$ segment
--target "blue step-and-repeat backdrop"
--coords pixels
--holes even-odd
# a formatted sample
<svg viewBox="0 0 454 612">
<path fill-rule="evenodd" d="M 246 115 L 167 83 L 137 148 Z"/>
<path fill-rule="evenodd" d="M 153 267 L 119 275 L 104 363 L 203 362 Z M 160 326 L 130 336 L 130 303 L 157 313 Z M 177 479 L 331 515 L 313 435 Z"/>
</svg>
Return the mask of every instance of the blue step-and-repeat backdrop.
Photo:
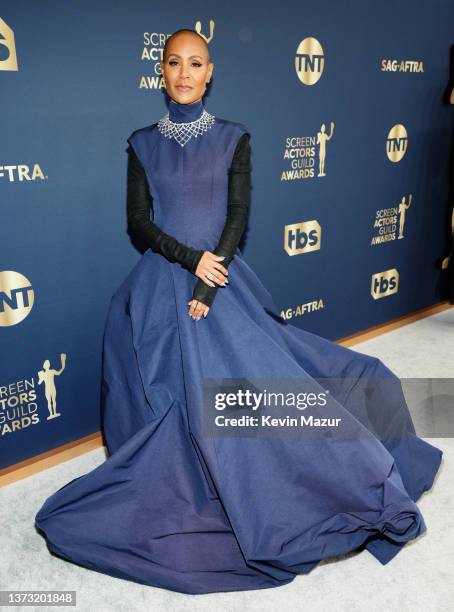
<svg viewBox="0 0 454 612">
<path fill-rule="evenodd" d="M 446 253 L 450 148 L 453 134 L 454 108 L 442 101 L 449 77 L 449 54 L 453 41 L 454 3 L 450 0 L 340 1 L 240 2 L 221 3 L 133 0 L 123 4 L 109 0 L 23 1 L 3 0 L 0 9 L 0 93 L 1 148 L 0 171 L 0 469 L 100 430 L 101 341 L 110 298 L 141 256 L 126 230 L 126 138 L 136 129 L 157 121 L 168 111 L 159 63 L 167 36 L 185 26 L 199 31 L 209 43 L 215 68 L 204 102 L 208 112 L 245 124 L 251 131 L 253 173 L 249 226 L 240 247 L 246 260 L 274 297 L 283 317 L 290 323 L 334 340 L 442 301 L 440 259 Z"/>
</svg>

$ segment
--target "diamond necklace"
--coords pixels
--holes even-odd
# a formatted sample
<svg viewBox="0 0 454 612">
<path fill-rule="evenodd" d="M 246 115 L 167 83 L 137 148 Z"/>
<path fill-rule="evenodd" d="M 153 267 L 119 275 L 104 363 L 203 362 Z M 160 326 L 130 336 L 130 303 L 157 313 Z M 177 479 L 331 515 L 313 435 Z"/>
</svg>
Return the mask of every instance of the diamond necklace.
<svg viewBox="0 0 454 612">
<path fill-rule="evenodd" d="M 192 136 L 196 138 L 204 133 L 214 125 L 215 120 L 215 116 L 211 114 L 204 109 L 200 117 L 194 121 L 190 122 L 183 122 L 179 123 L 171 120 L 168 113 L 159 120 L 157 124 L 158 129 L 165 137 L 174 138 L 183 148 Z"/>
</svg>

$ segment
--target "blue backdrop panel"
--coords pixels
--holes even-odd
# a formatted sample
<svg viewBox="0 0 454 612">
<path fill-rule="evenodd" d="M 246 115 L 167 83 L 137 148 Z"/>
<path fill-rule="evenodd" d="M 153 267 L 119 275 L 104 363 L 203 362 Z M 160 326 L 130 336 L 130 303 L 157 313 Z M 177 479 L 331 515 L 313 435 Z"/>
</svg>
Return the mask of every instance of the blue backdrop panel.
<svg viewBox="0 0 454 612">
<path fill-rule="evenodd" d="M 415 1 L 288 2 L 284 13 L 278 2 L 232 2 L 207 8 L 206 2 L 153 3 L 138 0 L 125 4 L 101 0 L 60 3 L 44 0 L 39 3 L 5 1 L 0 9 L 1 152 L 0 169 L 1 226 L 0 289 L 0 467 L 5 467 L 100 430 L 99 402 L 102 337 L 109 299 L 141 255 L 126 232 L 126 138 L 136 129 L 155 122 L 168 111 L 158 66 L 166 37 L 181 27 L 200 28 L 209 41 L 215 70 L 204 104 L 212 114 L 243 123 L 250 129 L 253 158 L 252 197 L 249 228 L 240 246 L 246 259 L 272 294 L 287 321 L 333 340 L 441 301 L 439 260 L 445 251 L 448 204 L 448 173 L 454 111 L 441 101 L 448 79 L 454 5 L 447 0 Z M 387 156 L 387 138 L 394 126 L 404 126 L 407 139 L 388 141 L 406 154 L 399 160 Z M 393 240 L 371 245 L 380 232 L 373 221 L 394 216 Z M 402 239 L 397 238 L 403 209 L 394 215 L 402 200 L 411 206 L 405 212 Z M 320 173 L 324 135 L 333 135 L 326 143 L 324 177 Z M 61 415 L 49 420 L 49 406 Z M 304 248 L 306 237 L 315 248 Z"/>
</svg>

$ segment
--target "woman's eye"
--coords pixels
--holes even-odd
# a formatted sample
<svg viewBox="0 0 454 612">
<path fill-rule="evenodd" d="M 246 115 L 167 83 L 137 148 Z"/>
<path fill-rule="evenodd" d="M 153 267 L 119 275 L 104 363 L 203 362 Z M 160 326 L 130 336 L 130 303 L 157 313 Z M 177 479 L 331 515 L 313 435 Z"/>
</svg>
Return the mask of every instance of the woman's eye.
<svg viewBox="0 0 454 612">
<path fill-rule="evenodd" d="M 176 60 L 170 60 L 169 63 L 170 66 L 174 65 L 178 63 Z M 202 64 L 197 62 L 193 62 L 192 65 L 197 67 L 201 67 L 202 65 Z"/>
</svg>

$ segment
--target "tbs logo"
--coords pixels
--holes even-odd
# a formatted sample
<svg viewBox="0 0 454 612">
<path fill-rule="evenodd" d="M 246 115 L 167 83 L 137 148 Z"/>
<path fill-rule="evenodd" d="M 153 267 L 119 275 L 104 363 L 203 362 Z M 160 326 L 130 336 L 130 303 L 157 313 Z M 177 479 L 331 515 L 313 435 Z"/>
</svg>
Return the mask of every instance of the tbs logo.
<svg viewBox="0 0 454 612">
<path fill-rule="evenodd" d="M 384 297 L 397 293 L 398 289 L 399 274 L 396 269 L 391 269 L 386 271 L 374 274 L 371 278 L 371 295 L 375 300 Z"/>
<path fill-rule="evenodd" d="M 321 227 L 317 220 L 311 220 L 294 224 L 286 225 L 284 229 L 284 250 L 291 256 L 316 250 L 319 250 L 321 245 Z"/>
<path fill-rule="evenodd" d="M 9 71 L 18 71 L 18 66 L 15 41 L 14 33 L 12 29 L 8 26 L 4 20 L 0 17 L 0 70 Z"/>
</svg>

